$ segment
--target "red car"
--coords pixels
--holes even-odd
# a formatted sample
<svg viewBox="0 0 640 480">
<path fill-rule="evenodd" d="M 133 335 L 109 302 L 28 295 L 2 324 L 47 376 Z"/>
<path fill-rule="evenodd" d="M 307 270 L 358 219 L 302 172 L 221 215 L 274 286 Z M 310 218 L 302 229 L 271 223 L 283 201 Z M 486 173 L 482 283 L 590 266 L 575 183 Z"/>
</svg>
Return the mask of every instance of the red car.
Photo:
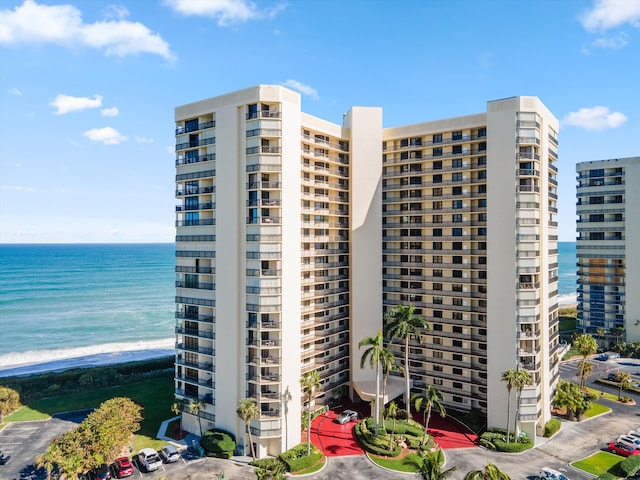
<svg viewBox="0 0 640 480">
<path fill-rule="evenodd" d="M 615 453 L 622 456 L 628 457 L 632 455 L 640 455 L 640 449 L 635 449 L 629 446 L 614 442 L 608 443 L 608 452 Z"/>
<path fill-rule="evenodd" d="M 114 472 L 118 478 L 124 478 L 133 475 L 133 465 L 128 457 L 121 457 L 116 459 L 113 465 Z"/>
</svg>

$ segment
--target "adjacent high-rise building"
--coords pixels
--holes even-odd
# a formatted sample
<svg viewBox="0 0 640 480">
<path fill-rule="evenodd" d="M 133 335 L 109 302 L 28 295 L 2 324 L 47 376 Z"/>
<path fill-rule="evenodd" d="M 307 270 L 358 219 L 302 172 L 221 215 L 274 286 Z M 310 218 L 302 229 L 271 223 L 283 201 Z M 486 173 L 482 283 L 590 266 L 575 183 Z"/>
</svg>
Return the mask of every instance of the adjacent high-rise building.
<svg viewBox="0 0 640 480">
<path fill-rule="evenodd" d="M 531 373 L 531 384 L 523 389 L 521 405 L 517 412 L 519 429 L 534 437 L 550 417 L 550 403 L 557 378 L 558 319 L 557 312 L 557 120 L 536 97 L 516 97 L 488 102 L 485 113 L 392 128 L 383 128 L 381 107 L 352 107 L 339 125 L 302 113 L 300 95 L 281 86 L 261 85 L 176 108 L 176 306 L 176 397 L 203 402 L 198 414 L 202 428 L 219 427 L 235 433 L 241 446 L 245 424 L 235 415 L 239 400 L 250 397 L 258 403 L 259 415 L 251 424 L 258 455 L 276 454 L 300 442 L 302 405 L 306 402 L 299 381 L 304 373 L 317 369 L 322 383 L 313 395 L 316 408 L 345 393 L 366 401 L 373 399 L 374 371 L 360 368 L 359 341 L 382 328 L 384 313 L 399 304 L 412 304 L 432 328 L 424 337 L 410 344 L 410 369 L 413 388 L 419 390 L 433 384 L 443 393 L 446 407 L 466 411 L 476 408 L 487 415 L 488 426 L 506 426 L 507 392 L 500 375 L 508 369 L 525 369 Z M 403 392 L 402 382 L 390 382 L 386 402 Z M 187 414 L 183 423 L 188 430 L 198 431 L 197 417 Z"/>
<path fill-rule="evenodd" d="M 640 291 L 640 197 L 640 157 L 581 162 L 577 164 L 577 202 L 578 230 L 577 245 L 578 271 L 578 320 L 581 331 L 590 333 L 599 338 L 611 341 L 640 341 L 640 325 L 636 324 L 640 316 L 640 296 L 632 294 Z"/>
</svg>

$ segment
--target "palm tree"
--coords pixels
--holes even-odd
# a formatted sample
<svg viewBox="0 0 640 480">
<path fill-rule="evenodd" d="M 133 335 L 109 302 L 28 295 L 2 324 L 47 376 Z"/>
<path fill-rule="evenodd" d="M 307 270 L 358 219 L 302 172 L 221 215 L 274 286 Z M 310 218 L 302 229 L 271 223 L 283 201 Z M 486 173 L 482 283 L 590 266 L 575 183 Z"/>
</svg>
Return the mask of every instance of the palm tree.
<svg viewBox="0 0 640 480">
<path fill-rule="evenodd" d="M 245 424 L 247 434 L 249 435 L 250 446 L 253 460 L 257 459 L 256 458 L 255 451 L 252 439 L 252 436 L 250 426 L 252 420 L 259 417 L 259 411 L 257 403 L 253 400 L 249 398 L 246 398 L 239 401 L 238 406 L 236 412 L 239 418 L 242 419 Z"/>
<path fill-rule="evenodd" d="M 399 408 L 395 402 L 396 401 L 391 401 L 389 405 L 385 410 L 386 416 L 392 418 L 392 430 L 390 436 L 389 451 L 393 451 L 393 441 L 395 433 L 396 423 L 396 418 L 403 412 L 407 412 L 404 410 Z"/>
<path fill-rule="evenodd" d="M 469 472 L 465 475 L 464 480 L 511 480 L 509 475 L 502 471 L 495 465 L 489 462 L 488 462 L 484 469 L 480 470 L 473 470 Z"/>
<path fill-rule="evenodd" d="M 442 450 L 440 449 L 421 455 L 415 454 L 406 456 L 402 463 L 412 465 L 417 468 L 422 477 L 423 480 L 445 480 L 456 470 L 455 466 L 443 471 L 442 468 L 445 458 Z"/>
<path fill-rule="evenodd" d="M 516 373 L 515 385 L 516 389 L 516 410 L 514 420 L 514 435 L 517 431 L 517 421 L 519 417 L 520 404 L 522 391 L 526 385 L 531 385 L 533 380 L 533 376 L 531 372 L 527 370 L 518 370 Z"/>
<path fill-rule="evenodd" d="M 605 340 L 605 338 L 608 332 L 609 331 L 603 328 L 599 328 L 595 331 L 598 336 L 600 340 Z M 604 342 L 603 343 L 606 347 L 606 342 Z"/>
<path fill-rule="evenodd" d="M 385 349 L 383 345 L 383 337 L 382 330 L 378 330 L 376 337 L 366 337 L 359 342 L 359 349 L 363 347 L 367 347 L 365 351 L 363 352 L 360 363 L 360 368 L 363 369 L 368 359 L 371 368 L 375 368 L 376 387 L 375 404 L 375 436 L 378 436 L 379 432 L 380 400 L 380 377 L 381 363 L 385 355 L 384 353 Z"/>
<path fill-rule="evenodd" d="M 421 333 L 429 331 L 429 324 L 422 318 L 413 315 L 415 307 L 412 305 L 407 306 L 397 305 L 394 309 L 386 313 L 384 317 L 386 323 L 385 328 L 385 335 L 392 340 L 397 339 L 404 341 L 404 362 L 405 394 L 404 401 L 406 406 L 409 406 L 410 398 L 410 383 L 409 360 L 409 342 L 411 337 L 419 338 Z"/>
<path fill-rule="evenodd" d="M 631 380 L 631 375 L 627 372 L 621 371 L 617 373 L 617 374 L 619 386 L 619 397 L 617 398 L 621 399 L 622 397 L 622 391 L 624 387 L 628 385 L 628 384 Z"/>
<path fill-rule="evenodd" d="M 589 334 L 574 335 L 573 342 L 573 348 L 578 351 L 582 358 L 579 370 L 579 378 L 580 380 L 579 387 L 584 389 L 586 381 L 585 368 L 587 362 L 587 358 L 597 352 L 597 344 L 594 338 Z"/>
<path fill-rule="evenodd" d="M 194 399 L 189 405 L 189 413 L 193 415 L 197 416 L 199 427 L 199 433 L 202 437 L 202 433 L 201 418 L 199 414 L 202 409 L 203 407 L 204 409 L 204 402 L 199 399 Z"/>
<path fill-rule="evenodd" d="M 385 349 L 383 353 L 383 358 L 381 359 L 381 363 L 383 378 L 382 396 L 383 402 L 386 397 L 386 393 L 387 381 L 390 373 L 398 368 L 395 357 L 391 351 Z M 383 417 L 383 424 L 385 420 Z"/>
<path fill-rule="evenodd" d="M 307 421 L 307 456 L 310 456 L 311 434 L 311 423 L 312 419 L 311 412 L 311 406 L 314 391 L 320 386 L 320 377 L 317 370 L 312 370 L 303 374 L 300 382 L 307 397 L 308 408 Z"/>
<path fill-rule="evenodd" d="M 179 424 L 180 430 L 180 435 L 182 435 L 182 413 L 183 413 L 185 409 L 187 404 L 187 400 L 185 399 L 181 399 L 181 400 L 173 402 L 171 406 L 171 410 L 174 415 L 179 416 L 180 416 Z"/>
<path fill-rule="evenodd" d="M 412 397 L 412 401 L 417 412 L 418 411 L 423 410 L 423 418 L 424 430 L 422 444 L 424 445 L 426 440 L 431 414 L 433 408 L 437 409 L 441 417 L 445 417 L 446 413 L 441 392 L 432 385 L 429 386 L 425 394 L 414 394 Z"/>
<path fill-rule="evenodd" d="M 511 394 L 512 388 L 516 385 L 517 377 L 517 371 L 513 369 L 509 369 L 502 373 L 501 380 L 503 382 L 505 382 L 508 393 L 507 417 L 506 438 L 506 442 L 509 443 L 510 441 L 510 433 L 509 428 L 510 412 Z"/>
</svg>

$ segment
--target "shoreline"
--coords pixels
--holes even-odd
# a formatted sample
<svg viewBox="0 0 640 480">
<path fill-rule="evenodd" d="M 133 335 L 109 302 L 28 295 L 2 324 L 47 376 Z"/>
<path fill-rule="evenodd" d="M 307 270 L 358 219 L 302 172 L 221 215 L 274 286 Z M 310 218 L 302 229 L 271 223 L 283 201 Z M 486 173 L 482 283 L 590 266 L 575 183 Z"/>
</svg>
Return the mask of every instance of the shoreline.
<svg viewBox="0 0 640 480">
<path fill-rule="evenodd" d="M 27 364 L 11 366 L 4 368 L 0 368 L 0 379 L 7 377 L 19 377 L 37 374 L 54 373 L 59 373 L 68 370 L 79 368 L 87 368 L 135 362 L 175 356 L 175 349 L 151 349 L 147 350 L 135 350 L 94 354 L 90 355 Z"/>
</svg>

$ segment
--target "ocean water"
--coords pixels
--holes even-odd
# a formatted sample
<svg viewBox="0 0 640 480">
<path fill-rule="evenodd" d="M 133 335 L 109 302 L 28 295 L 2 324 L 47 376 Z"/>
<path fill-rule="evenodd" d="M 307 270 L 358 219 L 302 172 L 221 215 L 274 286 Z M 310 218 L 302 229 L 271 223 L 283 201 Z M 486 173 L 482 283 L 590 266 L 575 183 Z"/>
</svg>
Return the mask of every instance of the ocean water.
<svg viewBox="0 0 640 480">
<path fill-rule="evenodd" d="M 576 283 L 577 279 L 577 269 L 576 242 L 558 242 L 558 266 L 559 270 L 558 287 L 559 304 L 575 303 L 577 296 L 576 291 L 577 287 Z"/>
<path fill-rule="evenodd" d="M 52 371 L 77 366 L 114 363 L 173 354 L 175 317 L 174 284 L 175 244 L 75 244 L 71 245 L 0 245 L 0 376 L 34 373 L 40 371 Z M 576 242 L 559 242 L 559 303 L 574 303 L 576 296 Z"/>
<path fill-rule="evenodd" d="M 175 244 L 6 245 L 0 245 L 0 370 L 21 365 L 91 356 L 96 354 L 111 355 L 133 351 L 148 352 L 152 350 L 170 352 L 174 342 Z"/>
</svg>

